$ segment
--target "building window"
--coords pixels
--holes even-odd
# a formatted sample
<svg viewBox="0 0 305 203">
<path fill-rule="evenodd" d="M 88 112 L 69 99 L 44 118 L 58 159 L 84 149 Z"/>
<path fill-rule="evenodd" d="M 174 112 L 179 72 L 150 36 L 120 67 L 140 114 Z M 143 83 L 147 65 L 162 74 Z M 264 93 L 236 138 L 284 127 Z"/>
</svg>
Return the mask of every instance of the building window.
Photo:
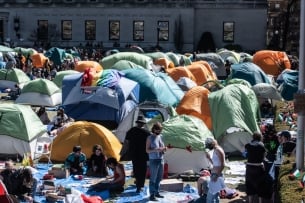
<svg viewBox="0 0 305 203">
<path fill-rule="evenodd" d="M 144 21 L 134 21 L 133 24 L 133 40 L 136 41 L 144 41 Z"/>
<path fill-rule="evenodd" d="M 120 38 L 120 21 L 109 21 L 109 39 L 112 40 L 119 40 Z"/>
<path fill-rule="evenodd" d="M 96 38 L 96 21 L 94 20 L 86 20 L 85 23 L 85 39 L 88 40 L 95 40 Z"/>
<path fill-rule="evenodd" d="M 157 29 L 158 33 L 158 41 L 168 41 L 169 39 L 169 22 L 167 21 L 158 21 L 158 25 Z"/>
<path fill-rule="evenodd" d="M 62 23 L 62 40 L 72 40 L 72 21 L 70 20 L 63 20 Z"/>
<path fill-rule="evenodd" d="M 234 22 L 224 22 L 223 25 L 223 41 L 226 42 L 234 42 Z"/>
<path fill-rule="evenodd" d="M 48 21 L 46 20 L 38 20 L 38 27 L 37 36 L 38 40 L 48 40 Z"/>
</svg>

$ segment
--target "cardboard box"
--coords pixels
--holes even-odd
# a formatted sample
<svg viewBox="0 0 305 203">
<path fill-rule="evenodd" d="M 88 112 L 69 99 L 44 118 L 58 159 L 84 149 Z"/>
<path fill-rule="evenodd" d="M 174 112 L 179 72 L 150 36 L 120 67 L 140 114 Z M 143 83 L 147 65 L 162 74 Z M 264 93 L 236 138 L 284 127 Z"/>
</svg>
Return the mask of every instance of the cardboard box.
<svg viewBox="0 0 305 203">
<path fill-rule="evenodd" d="M 184 184 L 181 180 L 175 179 L 163 179 L 160 183 L 160 190 L 168 191 L 173 192 L 182 192 L 183 190 Z"/>
</svg>

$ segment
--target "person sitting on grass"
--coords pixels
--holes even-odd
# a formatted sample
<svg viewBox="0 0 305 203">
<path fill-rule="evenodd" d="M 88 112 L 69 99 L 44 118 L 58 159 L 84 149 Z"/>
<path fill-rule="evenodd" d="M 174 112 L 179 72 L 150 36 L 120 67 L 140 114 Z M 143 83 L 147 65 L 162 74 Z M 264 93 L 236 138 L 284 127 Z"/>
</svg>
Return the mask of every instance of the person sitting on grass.
<svg viewBox="0 0 305 203">
<path fill-rule="evenodd" d="M 111 157 L 107 159 L 106 164 L 112 171 L 113 169 L 113 176 L 107 177 L 106 180 L 103 181 L 93 185 L 88 189 L 88 192 L 96 191 L 97 192 L 108 190 L 111 192 L 120 192 L 124 191 L 125 179 L 126 178 L 125 173 L 124 165 L 118 162 L 116 158 L 112 157 Z"/>
</svg>

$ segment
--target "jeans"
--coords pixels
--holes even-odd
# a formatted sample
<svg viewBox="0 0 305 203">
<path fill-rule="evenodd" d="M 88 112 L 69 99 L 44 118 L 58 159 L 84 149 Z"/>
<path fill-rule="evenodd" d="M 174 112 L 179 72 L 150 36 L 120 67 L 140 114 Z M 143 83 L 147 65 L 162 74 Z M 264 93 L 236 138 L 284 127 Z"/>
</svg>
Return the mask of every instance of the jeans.
<svg viewBox="0 0 305 203">
<path fill-rule="evenodd" d="M 150 195 L 155 195 L 159 193 L 160 186 L 160 182 L 161 182 L 163 176 L 164 160 L 162 159 L 150 159 L 149 162 L 150 178 L 149 185 Z"/>
<path fill-rule="evenodd" d="M 206 203 L 219 203 L 220 202 L 219 193 L 220 192 L 218 192 L 214 194 L 208 192 L 206 200 Z"/>
</svg>

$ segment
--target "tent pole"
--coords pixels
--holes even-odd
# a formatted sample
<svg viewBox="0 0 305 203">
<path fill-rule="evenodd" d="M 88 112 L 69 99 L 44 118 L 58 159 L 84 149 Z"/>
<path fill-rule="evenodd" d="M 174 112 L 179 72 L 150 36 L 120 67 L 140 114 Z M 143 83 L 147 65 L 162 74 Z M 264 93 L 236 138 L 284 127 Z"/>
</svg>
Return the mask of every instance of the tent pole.
<svg viewBox="0 0 305 203">
<path fill-rule="evenodd" d="M 305 94 L 304 90 L 305 84 L 304 85 L 305 79 L 304 74 L 305 62 L 304 64 L 305 56 L 305 49 L 304 45 L 305 41 L 305 1 L 300 1 L 300 39 L 299 43 L 300 47 L 299 48 L 299 70 L 298 89 L 298 93 L 302 95 L 304 95 Z M 297 130 L 296 161 L 296 165 L 297 169 L 302 170 L 304 167 L 304 113 L 305 113 L 303 108 L 302 110 L 299 114 L 298 112 L 297 126 Z"/>
</svg>

